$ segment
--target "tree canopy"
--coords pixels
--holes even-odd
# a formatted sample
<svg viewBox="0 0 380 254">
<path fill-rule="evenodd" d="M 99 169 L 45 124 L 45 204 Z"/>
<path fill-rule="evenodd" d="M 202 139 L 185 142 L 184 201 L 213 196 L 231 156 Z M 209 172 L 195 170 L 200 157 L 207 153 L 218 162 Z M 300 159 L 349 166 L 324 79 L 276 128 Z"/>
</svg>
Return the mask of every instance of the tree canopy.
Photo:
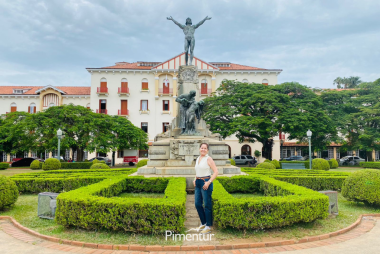
<svg viewBox="0 0 380 254">
<path fill-rule="evenodd" d="M 358 76 L 353 76 L 346 78 L 347 77 L 340 78 L 342 77 L 337 77 L 334 81 L 333 83 L 337 85 L 337 88 L 345 88 L 343 89 L 351 88 L 355 88 L 362 82 Z"/>
</svg>

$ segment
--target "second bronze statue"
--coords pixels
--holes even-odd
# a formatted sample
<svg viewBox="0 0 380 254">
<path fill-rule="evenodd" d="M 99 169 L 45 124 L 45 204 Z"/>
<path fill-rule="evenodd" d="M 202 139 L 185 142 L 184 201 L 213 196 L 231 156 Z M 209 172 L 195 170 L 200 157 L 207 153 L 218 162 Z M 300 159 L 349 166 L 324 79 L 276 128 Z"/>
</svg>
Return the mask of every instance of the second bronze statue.
<svg viewBox="0 0 380 254">
<path fill-rule="evenodd" d="M 195 46 L 195 39 L 194 35 L 195 29 L 196 29 L 203 24 L 206 20 L 210 20 L 212 18 L 208 16 L 201 21 L 197 24 L 192 26 L 192 22 L 190 18 L 186 18 L 186 25 L 183 25 L 176 21 L 171 17 L 171 16 L 166 19 L 171 20 L 178 26 L 182 29 L 185 35 L 184 49 L 186 65 L 190 65 L 192 64 L 194 48 Z M 189 48 L 190 50 L 190 61 L 189 63 L 188 58 Z"/>
</svg>

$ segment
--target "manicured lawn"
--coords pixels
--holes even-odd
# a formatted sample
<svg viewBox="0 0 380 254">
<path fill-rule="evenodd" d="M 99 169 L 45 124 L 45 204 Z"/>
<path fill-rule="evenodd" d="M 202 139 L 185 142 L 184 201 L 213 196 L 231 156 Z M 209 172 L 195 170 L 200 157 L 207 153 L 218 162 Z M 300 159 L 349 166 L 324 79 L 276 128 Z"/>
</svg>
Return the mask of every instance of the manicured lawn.
<svg viewBox="0 0 380 254">
<path fill-rule="evenodd" d="M 16 175 L 14 174 L 28 173 L 37 172 L 41 172 L 44 170 L 32 170 L 28 168 L 9 168 L 5 170 L 0 170 L 0 175 L 11 176 Z"/>
</svg>

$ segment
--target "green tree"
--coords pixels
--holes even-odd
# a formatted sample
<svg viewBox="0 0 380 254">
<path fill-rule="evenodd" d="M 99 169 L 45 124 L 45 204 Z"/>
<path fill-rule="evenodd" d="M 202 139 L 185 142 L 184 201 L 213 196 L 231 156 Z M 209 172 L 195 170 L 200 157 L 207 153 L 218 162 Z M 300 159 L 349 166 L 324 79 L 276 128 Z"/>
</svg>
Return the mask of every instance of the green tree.
<svg viewBox="0 0 380 254">
<path fill-rule="evenodd" d="M 203 118 L 209 125 L 212 132 L 220 133 L 223 138 L 232 135 L 236 135 L 240 142 L 246 141 L 253 142 L 260 141 L 263 145 L 262 155 L 266 158 L 271 159 L 271 154 L 274 136 L 278 135 L 280 130 L 284 132 L 289 133 L 291 138 L 296 138 L 303 141 L 306 137 L 306 132 L 309 128 L 314 132 L 313 139 L 313 145 L 325 145 L 336 133 L 333 128 L 329 128 L 330 119 L 322 109 L 317 108 L 323 106 L 322 101 L 309 89 L 297 83 L 285 83 L 281 85 L 271 86 L 267 86 L 259 84 L 250 84 L 233 81 L 225 81 L 217 90 L 215 96 L 205 99 L 206 104 L 205 111 Z"/>
<path fill-rule="evenodd" d="M 345 88 L 343 89 L 351 88 L 355 88 L 362 82 L 358 76 L 353 76 L 346 78 L 345 76 L 344 78 L 338 77 L 336 78 L 333 83 L 337 85 L 337 88 Z"/>
</svg>

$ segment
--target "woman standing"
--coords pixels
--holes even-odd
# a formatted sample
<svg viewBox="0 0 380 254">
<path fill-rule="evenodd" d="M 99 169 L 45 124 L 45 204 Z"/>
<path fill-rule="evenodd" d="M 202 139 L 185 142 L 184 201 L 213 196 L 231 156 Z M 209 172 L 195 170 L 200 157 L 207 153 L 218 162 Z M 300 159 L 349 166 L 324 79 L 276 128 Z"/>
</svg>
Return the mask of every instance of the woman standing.
<svg viewBox="0 0 380 254">
<path fill-rule="evenodd" d="M 197 158 L 195 166 L 196 176 L 193 183 L 195 187 L 195 206 L 197 210 L 201 223 L 200 227 L 197 229 L 203 234 L 207 234 L 211 232 L 212 220 L 212 197 L 213 185 L 212 183 L 216 178 L 218 174 L 218 170 L 212 158 L 208 156 L 209 146 L 207 143 L 202 143 L 200 146 L 200 156 Z"/>
</svg>

